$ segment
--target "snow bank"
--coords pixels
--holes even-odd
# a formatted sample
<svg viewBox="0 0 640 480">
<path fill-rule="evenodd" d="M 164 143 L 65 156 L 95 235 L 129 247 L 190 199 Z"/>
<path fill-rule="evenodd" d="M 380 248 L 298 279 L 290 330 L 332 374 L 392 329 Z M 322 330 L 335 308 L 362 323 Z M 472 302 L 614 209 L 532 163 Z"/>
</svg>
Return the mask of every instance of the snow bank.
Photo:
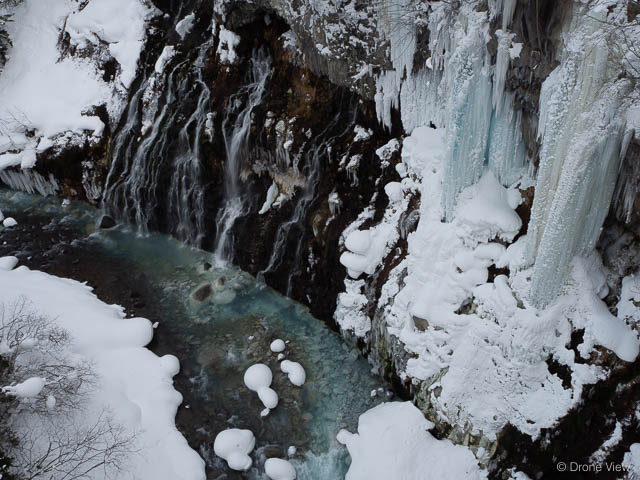
<svg viewBox="0 0 640 480">
<path fill-rule="evenodd" d="M 252 451 L 255 445 L 255 438 L 252 432 L 247 430 L 231 428 L 223 431 L 218 434 L 214 442 L 214 453 L 226 461 L 231 469 L 241 471 L 247 470 L 252 466 L 252 461 L 248 454 Z"/>
<path fill-rule="evenodd" d="M 394 402 L 379 405 L 359 416 L 358 433 L 354 434 L 342 429 L 338 435 L 338 441 L 347 446 L 352 462 L 345 480 L 414 480 L 420 478 L 430 478 L 442 480 L 477 479 L 486 478 L 486 474 L 478 467 L 476 460 L 471 451 L 464 447 L 454 445 L 448 440 L 437 440 L 427 431 L 435 426 L 425 419 L 422 413 L 411 402 Z"/>
<path fill-rule="evenodd" d="M 91 292 L 91 288 L 73 280 L 60 278 L 22 266 L 11 270 L 7 268 L 16 263 L 14 257 L 0 258 L 0 302 L 9 303 L 23 296 L 29 301 L 34 310 L 45 315 L 69 332 L 73 339 L 74 353 L 84 356 L 92 362 L 99 379 L 88 412 L 111 411 L 115 420 L 122 425 L 127 433 L 137 432 L 136 447 L 139 451 L 130 457 L 127 470 L 120 472 L 119 479 L 147 478 L 172 480 L 178 478 L 199 480 L 205 478 L 203 461 L 189 446 L 174 424 L 174 417 L 183 397 L 172 387 L 172 378 L 179 369 L 177 358 L 169 355 L 160 358 L 144 347 L 151 340 L 153 330 L 150 322 L 142 318 L 125 318 L 122 307 L 104 304 Z M 83 413 L 82 420 L 89 424 L 95 419 L 92 414 Z M 97 472 L 94 478 L 101 478 Z"/>
<path fill-rule="evenodd" d="M 32 167 L 35 162 L 35 155 L 59 142 L 71 142 L 71 136 L 59 136 L 67 132 L 82 136 L 86 134 L 94 139 L 101 136 L 104 126 L 98 117 L 86 113 L 91 106 L 106 104 L 111 120 L 117 120 L 124 105 L 127 90 L 134 78 L 139 55 L 145 36 L 145 25 L 152 12 L 142 0 L 93 0 L 80 10 L 78 3 L 67 0 L 25 0 L 17 9 L 8 29 L 13 45 L 9 53 L 9 59 L 0 78 L 0 118 L 6 126 L 0 134 L 0 169 L 10 165 L 20 165 L 24 168 Z M 112 84 L 106 84 L 96 63 L 105 61 L 111 56 L 119 63 L 119 72 Z M 75 58 L 61 52 L 58 42 L 61 32 L 65 32 L 71 45 L 82 51 L 95 50 L 86 58 Z M 1 155 L 9 149 L 24 152 Z M 35 131 L 33 136 L 27 136 L 27 130 Z"/>
</svg>

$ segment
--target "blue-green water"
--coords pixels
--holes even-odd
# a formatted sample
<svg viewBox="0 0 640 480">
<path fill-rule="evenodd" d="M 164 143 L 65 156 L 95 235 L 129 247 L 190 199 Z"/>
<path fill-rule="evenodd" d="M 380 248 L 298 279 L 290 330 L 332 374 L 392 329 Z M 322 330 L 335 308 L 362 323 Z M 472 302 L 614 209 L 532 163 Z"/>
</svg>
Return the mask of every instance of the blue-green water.
<svg viewBox="0 0 640 480">
<path fill-rule="evenodd" d="M 356 429 L 358 415 L 381 401 L 380 397 L 371 398 L 370 391 L 382 386 L 371 373 L 366 360 L 302 306 L 278 294 L 249 275 L 232 267 L 214 266 L 206 271 L 205 264 L 212 261 L 210 253 L 184 246 L 167 235 L 153 234 L 142 236 L 126 226 L 101 231 L 95 227 L 99 212 L 83 204 L 74 203 L 66 208 L 60 207 L 60 199 L 47 199 L 0 190 L 0 209 L 14 211 L 19 223 L 21 216 L 35 213 L 50 215 L 52 228 L 61 223 L 73 224 L 83 234 L 74 242 L 96 255 L 96 261 L 119 265 L 117 275 L 130 276 L 143 275 L 152 287 L 152 301 L 161 318 L 151 318 L 160 322 L 152 348 L 162 353 L 172 352 L 180 359 L 185 379 L 176 385 L 186 396 L 178 422 L 192 445 L 197 446 L 210 468 L 210 478 L 218 478 L 229 471 L 223 461 L 214 456 L 211 447 L 216 434 L 223 428 L 250 428 L 256 436 L 253 469 L 245 474 L 245 478 L 262 478 L 264 457 L 279 451 L 286 458 L 287 446 L 295 446 L 298 452 L 291 457 L 300 479 L 342 479 L 348 466 L 348 454 L 334 439 L 340 428 Z M 259 416 L 263 407 L 256 394 L 245 387 L 243 381 L 244 370 L 257 361 L 269 365 L 275 375 L 272 387 L 279 395 L 279 405 L 266 417 Z M 276 355 L 270 351 L 269 345 L 275 337 L 288 341 L 286 358 L 300 362 L 306 370 L 307 380 L 301 388 L 292 386 L 284 373 L 280 371 Z M 205 283 L 212 286 L 212 295 L 202 302 L 192 299 L 192 293 Z"/>
</svg>

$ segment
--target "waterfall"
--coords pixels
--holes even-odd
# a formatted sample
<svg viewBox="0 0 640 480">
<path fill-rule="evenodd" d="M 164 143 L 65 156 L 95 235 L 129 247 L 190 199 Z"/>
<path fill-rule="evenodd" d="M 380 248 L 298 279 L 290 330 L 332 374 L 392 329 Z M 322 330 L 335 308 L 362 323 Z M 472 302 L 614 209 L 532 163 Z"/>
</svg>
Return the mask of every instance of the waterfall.
<svg viewBox="0 0 640 480">
<path fill-rule="evenodd" d="M 166 77 L 163 95 L 158 102 L 161 106 L 150 126 L 143 123 L 143 115 L 147 95 L 157 78 L 150 76 L 145 79 L 131 99 L 125 121 L 113 140 L 110 171 L 107 176 L 103 199 L 103 207 L 121 221 L 134 222 L 143 233 L 165 221 L 168 230 L 178 238 L 199 247 L 204 235 L 204 190 L 201 172 L 202 157 L 200 151 L 201 138 L 208 112 L 210 91 L 201 77 L 207 55 L 213 44 L 213 40 L 210 36 L 198 49 L 196 59 L 187 58 L 174 65 Z M 184 107 L 196 103 L 192 111 L 183 111 Z M 183 125 L 176 135 L 175 128 L 179 124 Z M 165 179 L 169 176 L 168 189 Z M 188 102 L 192 98 L 196 98 L 196 102 Z M 162 211 L 166 216 L 160 217 Z"/>
<path fill-rule="evenodd" d="M 214 257 L 218 263 L 231 260 L 233 256 L 233 239 L 232 228 L 236 219 L 248 213 L 248 200 L 241 187 L 240 178 L 243 162 L 249 154 L 249 137 L 251 132 L 252 114 L 253 109 L 261 102 L 265 90 L 265 86 L 271 67 L 271 59 L 263 49 L 256 49 L 253 53 L 251 61 L 251 71 L 250 82 L 229 98 L 225 110 L 225 115 L 222 125 L 222 130 L 226 154 L 226 160 L 224 174 L 224 206 L 220 209 L 216 218 L 216 226 L 217 236 Z M 244 96 L 246 100 L 242 107 Z M 235 114 L 235 120 L 231 120 Z"/>
<path fill-rule="evenodd" d="M 302 172 L 305 182 L 301 192 L 297 196 L 297 203 L 290 218 L 278 226 L 272 252 L 266 267 L 257 275 L 263 279 L 265 274 L 277 271 L 281 264 L 285 255 L 292 256 L 293 260 L 292 264 L 293 268 L 299 268 L 303 248 L 304 232 L 307 224 L 306 220 L 310 208 L 315 200 L 321 172 L 322 161 L 331 162 L 332 149 L 337 140 L 353 130 L 356 122 L 357 110 L 354 105 L 349 105 L 348 110 L 349 119 L 344 123 L 345 128 L 337 133 L 331 134 L 333 130 L 343 124 L 343 111 L 338 112 L 319 135 L 315 135 L 305 154 L 305 160 Z M 296 275 L 297 271 L 290 271 L 286 295 L 291 295 L 293 279 Z M 293 239 L 295 243 L 295 249 L 288 249 L 287 245 Z"/>
<path fill-rule="evenodd" d="M 178 237 L 186 240 L 195 245 L 200 245 L 205 234 L 204 217 L 205 213 L 204 202 L 204 189 L 201 183 L 201 162 L 200 149 L 202 134 L 205 128 L 211 92 L 202 79 L 202 73 L 206 53 L 210 45 L 208 44 L 201 48 L 195 65 L 197 72 L 196 84 L 201 88 L 196 108 L 179 133 L 178 142 L 178 150 L 180 154 L 175 157 L 172 179 L 169 194 L 169 211 L 174 213 L 177 218 L 177 224 L 175 232 Z M 193 128 L 193 136 L 188 132 Z"/>
</svg>

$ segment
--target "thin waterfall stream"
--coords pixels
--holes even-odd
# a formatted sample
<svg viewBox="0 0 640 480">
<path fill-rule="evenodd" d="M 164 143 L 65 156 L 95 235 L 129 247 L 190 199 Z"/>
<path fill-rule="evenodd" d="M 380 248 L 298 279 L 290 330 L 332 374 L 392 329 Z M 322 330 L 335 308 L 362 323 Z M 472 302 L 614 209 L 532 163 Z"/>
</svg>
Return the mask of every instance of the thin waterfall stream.
<svg viewBox="0 0 640 480">
<path fill-rule="evenodd" d="M 146 233 L 162 224 L 168 225 L 168 230 L 179 239 L 193 245 L 200 246 L 205 233 L 204 217 L 205 213 L 202 168 L 203 159 L 201 151 L 202 138 L 209 111 L 210 89 L 203 80 L 203 67 L 214 41 L 210 38 L 199 47 L 196 58 L 192 61 L 185 59 L 171 67 L 166 77 L 166 86 L 163 96 L 158 102 L 159 108 L 153 120 L 145 118 L 145 109 L 149 108 L 146 97 L 158 79 L 151 76 L 145 79 L 131 99 L 125 121 L 114 138 L 111 156 L 112 162 L 106 179 L 102 204 L 106 211 L 114 215 L 118 220 L 134 223 L 142 232 Z M 190 104 L 195 105 L 191 111 L 182 111 Z M 180 129 L 175 133 L 175 125 L 181 125 Z M 164 179 L 170 171 L 168 184 Z M 164 218 L 159 218 L 160 212 L 164 210 Z"/>
<path fill-rule="evenodd" d="M 251 60 L 250 82 L 235 94 L 230 96 L 226 106 L 222 129 L 226 153 L 226 162 L 224 172 L 224 206 L 219 210 L 216 220 L 217 239 L 214 251 L 214 257 L 218 263 L 230 260 L 232 256 L 233 240 L 232 227 L 237 218 L 247 213 L 247 207 L 240 180 L 242 168 L 249 153 L 249 141 L 251 130 L 252 111 L 261 102 L 265 89 L 265 85 L 270 72 L 271 60 L 264 49 L 258 49 L 253 52 Z M 237 116 L 232 120 L 233 115 Z"/>
</svg>

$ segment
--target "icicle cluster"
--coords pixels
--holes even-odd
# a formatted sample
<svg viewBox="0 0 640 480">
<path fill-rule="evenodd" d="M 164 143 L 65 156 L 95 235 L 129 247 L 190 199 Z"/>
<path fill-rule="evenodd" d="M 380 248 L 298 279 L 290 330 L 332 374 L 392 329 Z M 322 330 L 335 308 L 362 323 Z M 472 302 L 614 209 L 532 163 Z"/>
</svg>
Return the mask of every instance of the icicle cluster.
<svg viewBox="0 0 640 480">
<path fill-rule="evenodd" d="M 540 112 L 538 129 L 541 143 L 540 160 L 535 197 L 529 229 L 528 261 L 535 265 L 529 299 L 535 306 L 545 306 L 555 297 L 569 270 L 569 265 L 575 255 L 584 254 L 594 248 L 610 204 L 620 161 L 625 153 L 625 121 L 620 112 L 623 97 L 628 93 L 629 84 L 612 75 L 608 48 L 604 42 L 593 42 L 588 39 L 600 29 L 605 12 L 592 11 L 580 18 L 581 25 L 569 41 L 572 45 L 561 65 L 554 70 L 543 84 L 540 100 Z"/>
</svg>

